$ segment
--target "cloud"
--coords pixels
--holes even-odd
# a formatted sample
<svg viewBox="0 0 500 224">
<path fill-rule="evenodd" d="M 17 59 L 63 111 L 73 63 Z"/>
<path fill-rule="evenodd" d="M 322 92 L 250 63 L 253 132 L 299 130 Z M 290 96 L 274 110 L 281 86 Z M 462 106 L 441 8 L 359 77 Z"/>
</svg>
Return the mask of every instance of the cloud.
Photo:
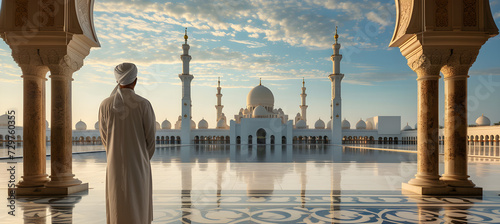
<svg viewBox="0 0 500 224">
<path fill-rule="evenodd" d="M 247 45 L 248 48 L 257 48 L 266 46 L 266 44 L 258 42 L 252 41 L 242 40 L 238 40 L 233 39 L 229 40 L 229 41 L 242 44 Z"/>
<path fill-rule="evenodd" d="M 249 35 L 248 36 L 248 37 L 255 38 L 259 38 L 260 37 L 258 33 L 254 33 Z"/>
<path fill-rule="evenodd" d="M 383 28 L 391 24 L 394 16 L 387 9 L 393 5 L 374 1 L 320 0 L 304 0 L 272 1 L 260 0 L 240 1 L 222 0 L 217 2 L 196 0 L 163 3 L 144 0 L 126 1 L 111 0 L 109 1 L 96 3 L 95 12 L 96 28 L 103 47 L 93 53 L 85 62 L 101 69 L 109 69 L 124 61 L 132 61 L 152 74 L 163 75 L 166 68 L 180 70 L 181 61 L 178 56 L 182 53 L 181 46 L 184 29 L 178 26 L 188 27 L 191 48 L 190 53 L 193 57 L 191 71 L 208 79 L 229 74 L 239 77 L 257 78 L 262 77 L 270 80 L 299 79 L 303 77 L 311 79 L 322 78 L 330 72 L 317 69 L 296 69 L 297 64 L 312 66 L 310 60 L 290 62 L 289 56 L 278 57 L 275 53 L 263 52 L 275 43 L 315 50 L 330 49 L 335 25 L 340 25 L 340 34 L 344 53 L 352 52 L 359 53 L 363 50 L 374 50 L 380 48 L 387 48 L 386 43 L 379 43 L 377 35 L 384 31 Z M 376 77 L 380 68 L 368 65 L 359 65 L 363 72 L 351 78 L 348 82 L 367 85 L 377 82 Z M 228 48 L 224 46 L 225 40 L 245 46 Z M 362 21 L 377 29 L 370 33 L 362 26 Z M 343 24 L 354 23 L 352 27 Z M 92 75 L 93 81 L 98 78 Z M 344 58 L 350 58 L 347 53 Z M 227 40 L 227 36 L 234 37 Z"/>
<path fill-rule="evenodd" d="M 220 36 L 220 37 L 228 35 L 228 34 L 222 31 L 214 31 L 210 33 L 215 36 Z"/>
<path fill-rule="evenodd" d="M 228 35 L 227 31 L 242 32 L 248 32 L 247 36 L 254 38 L 262 37 L 267 40 L 273 42 L 279 41 L 287 43 L 293 46 L 303 46 L 315 48 L 325 48 L 331 44 L 334 27 L 338 25 L 349 32 L 347 24 L 350 20 L 358 23 L 363 21 L 376 23 L 384 27 L 392 24 L 396 13 L 392 4 L 383 4 L 377 1 L 368 2 L 359 0 L 355 1 L 339 0 L 307 0 L 269 1 L 261 0 L 239 1 L 225 0 L 217 1 L 193 0 L 189 1 L 161 3 L 143 0 L 125 2 L 114 0 L 96 4 L 95 11 L 117 15 L 131 14 L 137 17 L 161 24 L 181 25 L 201 30 L 210 30 L 214 36 Z M 154 32 L 160 32 L 161 28 L 144 25 L 140 21 L 135 25 L 129 25 L 129 27 L 138 30 L 142 29 Z M 348 43 L 352 45 L 364 45 L 358 41 Z M 134 18 L 127 18 L 128 22 L 132 22 Z"/>
<path fill-rule="evenodd" d="M 381 17 L 380 16 L 380 15 L 372 11 L 366 14 L 366 18 L 371 21 L 381 25 L 382 26 L 387 26 L 391 24 L 390 21 Z"/>
</svg>

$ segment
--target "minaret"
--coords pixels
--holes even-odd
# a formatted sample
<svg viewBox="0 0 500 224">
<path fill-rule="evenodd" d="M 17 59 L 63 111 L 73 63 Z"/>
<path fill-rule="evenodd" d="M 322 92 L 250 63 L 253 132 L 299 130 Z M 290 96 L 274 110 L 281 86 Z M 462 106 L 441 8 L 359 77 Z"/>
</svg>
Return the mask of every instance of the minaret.
<svg viewBox="0 0 500 224">
<path fill-rule="evenodd" d="M 216 93 L 217 101 L 217 105 L 215 105 L 215 107 L 217 111 L 217 115 L 216 122 L 218 122 L 222 117 L 222 110 L 224 106 L 222 105 L 221 104 L 221 99 L 222 97 L 220 83 L 220 78 L 219 76 L 218 80 L 217 95 Z"/>
<path fill-rule="evenodd" d="M 183 73 L 178 75 L 182 82 L 182 103 L 181 107 L 182 111 L 181 134 L 181 144 L 190 144 L 191 142 L 191 98 L 190 93 L 191 95 L 190 87 L 191 81 L 194 77 L 189 74 L 189 63 L 191 59 L 189 52 L 190 47 L 187 42 L 188 38 L 187 33 L 187 29 L 186 27 L 184 38 L 185 42 L 182 46 L 183 50 L 183 54 L 180 56 L 183 63 Z"/>
<path fill-rule="evenodd" d="M 306 98 L 307 94 L 305 92 L 306 88 L 305 85 L 305 81 L 303 77 L 303 80 L 302 93 L 300 94 L 301 98 L 301 103 L 300 107 L 301 111 L 301 119 L 305 121 L 307 125 L 307 122 L 306 111 L 308 106 L 306 104 Z"/>
<path fill-rule="evenodd" d="M 341 111 L 342 113 L 341 106 L 342 105 L 341 98 L 341 81 L 345 75 L 340 73 L 340 62 L 343 56 L 339 54 L 339 51 L 341 46 L 338 42 L 337 26 L 334 37 L 335 39 L 335 44 L 332 45 L 333 50 L 333 54 L 331 57 L 333 64 L 333 74 L 328 75 L 332 83 L 331 87 L 332 89 L 332 96 L 331 100 L 332 110 L 332 134 L 331 138 L 332 144 L 342 144 L 342 131 L 341 126 L 342 116 Z"/>
</svg>

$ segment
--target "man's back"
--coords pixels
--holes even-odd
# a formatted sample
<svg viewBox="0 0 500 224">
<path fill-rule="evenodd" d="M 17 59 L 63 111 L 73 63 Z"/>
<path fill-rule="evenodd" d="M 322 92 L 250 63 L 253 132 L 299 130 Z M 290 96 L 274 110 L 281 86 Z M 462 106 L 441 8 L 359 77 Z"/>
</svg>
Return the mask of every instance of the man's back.
<svg viewBox="0 0 500 224">
<path fill-rule="evenodd" d="M 152 221 L 152 186 L 150 160 L 154 152 L 155 146 L 155 124 L 156 120 L 153 110 L 149 101 L 135 94 L 133 90 L 128 88 L 122 88 L 121 91 L 123 99 L 123 103 L 118 105 L 114 104 L 115 97 L 111 96 L 102 102 L 99 111 L 99 117 L 101 137 L 106 150 L 107 158 L 107 178 L 106 187 L 108 223 L 146 223 L 145 220 Z"/>
<path fill-rule="evenodd" d="M 108 143 L 113 143 L 113 147 L 131 146 L 131 147 L 147 149 L 147 151 L 135 152 L 139 156 L 147 158 L 151 158 L 154 152 L 155 118 L 151 105 L 148 100 L 134 93 L 133 90 L 124 88 L 122 91 L 125 102 L 124 104 L 116 109 L 113 109 L 113 97 L 109 97 L 102 102 L 100 108 L 100 127 L 102 127 L 104 132 L 113 133 L 113 135 L 106 136 L 106 142 L 103 144 L 107 147 Z M 146 136 L 153 136 L 153 139 L 147 139 Z M 113 152 L 107 152 L 109 157 Z M 143 154 L 149 151 L 149 155 Z"/>
</svg>

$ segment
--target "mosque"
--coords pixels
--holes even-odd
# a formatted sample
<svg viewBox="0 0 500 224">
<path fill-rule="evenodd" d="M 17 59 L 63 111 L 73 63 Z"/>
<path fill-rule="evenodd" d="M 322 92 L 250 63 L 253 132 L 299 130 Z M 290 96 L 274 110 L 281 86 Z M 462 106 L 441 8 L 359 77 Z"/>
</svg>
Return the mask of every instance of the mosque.
<svg viewBox="0 0 500 224">
<path fill-rule="evenodd" d="M 161 124 L 157 121 L 156 144 L 195 144 L 218 143 L 243 144 L 298 144 L 303 143 L 326 144 L 376 144 L 417 144 L 417 124 L 413 127 L 407 125 L 401 129 L 401 116 L 376 116 L 359 120 L 352 127 L 350 122 L 345 119 L 341 121 L 341 81 L 344 75 L 340 71 L 340 61 L 342 57 L 339 52 L 341 46 L 338 42 L 338 33 L 335 34 L 335 41 L 331 58 L 333 63 L 333 73 L 329 77 L 332 83 L 332 100 L 331 105 L 335 105 L 330 116 L 336 118 L 326 122 L 320 119 L 315 122 L 313 127 L 307 126 L 306 84 L 302 79 L 300 114 L 298 112 L 293 120 L 280 108 L 274 108 L 274 95 L 272 91 L 261 83 L 249 91 L 246 101 L 246 107 L 239 110 L 230 121 L 223 112 L 222 97 L 222 89 L 219 78 L 216 95 L 217 99 L 216 110 L 216 127 L 209 127 L 208 123 L 204 118 L 197 123 L 191 119 L 191 111 L 190 84 L 194 76 L 189 74 L 189 64 L 190 60 L 187 30 L 184 38 L 186 42 L 182 45 L 183 53 L 180 58 L 183 62 L 183 73 L 178 75 L 182 82 L 182 115 L 179 116 L 174 125 L 166 118 Z M 490 119 L 483 115 L 476 119 L 475 125 L 470 126 L 467 131 L 468 142 L 492 142 L 499 143 L 500 125 L 491 125 Z M 86 123 L 80 120 L 76 124 L 72 135 L 74 144 L 101 144 L 98 123 L 97 121 L 93 128 L 88 128 Z M 0 115 L 0 142 L 5 141 L 9 131 L 8 114 Z M 22 141 L 22 127 L 16 127 L 17 141 Z M 46 141 L 50 142 L 50 132 L 49 123 L 46 121 Z M 444 144 L 444 136 L 443 129 L 439 130 L 439 143 Z"/>
</svg>

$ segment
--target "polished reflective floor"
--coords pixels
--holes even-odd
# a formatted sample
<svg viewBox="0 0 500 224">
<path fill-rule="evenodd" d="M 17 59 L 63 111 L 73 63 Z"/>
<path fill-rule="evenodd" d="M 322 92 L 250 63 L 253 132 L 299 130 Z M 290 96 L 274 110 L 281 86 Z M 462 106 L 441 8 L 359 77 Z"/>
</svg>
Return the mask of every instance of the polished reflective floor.
<svg viewBox="0 0 500 224">
<path fill-rule="evenodd" d="M 401 183 L 410 180 L 416 172 L 416 153 L 368 149 L 363 146 L 344 147 L 325 145 L 265 146 L 199 145 L 195 146 L 159 146 L 152 160 L 153 177 L 154 223 L 161 223 L 500 223 L 500 162 L 488 157 L 469 158 L 469 173 L 472 180 L 485 191 L 484 197 L 426 197 L 401 195 Z M 0 176 L 0 196 L 4 201 L 0 215 L 0 223 L 105 223 L 105 200 L 104 185 L 106 165 L 106 156 L 104 152 L 80 153 L 73 155 L 73 170 L 77 178 L 90 185 L 89 191 L 65 197 L 20 197 L 15 200 L 15 216 L 8 215 L 7 185 L 9 178 L 7 168 L 16 165 L 16 180 L 20 179 L 23 165 L 21 159 L 16 159 L 17 164 L 8 164 L 9 160 L 0 160 L 3 172 Z M 90 151 L 96 150 L 89 146 Z"/>
</svg>

